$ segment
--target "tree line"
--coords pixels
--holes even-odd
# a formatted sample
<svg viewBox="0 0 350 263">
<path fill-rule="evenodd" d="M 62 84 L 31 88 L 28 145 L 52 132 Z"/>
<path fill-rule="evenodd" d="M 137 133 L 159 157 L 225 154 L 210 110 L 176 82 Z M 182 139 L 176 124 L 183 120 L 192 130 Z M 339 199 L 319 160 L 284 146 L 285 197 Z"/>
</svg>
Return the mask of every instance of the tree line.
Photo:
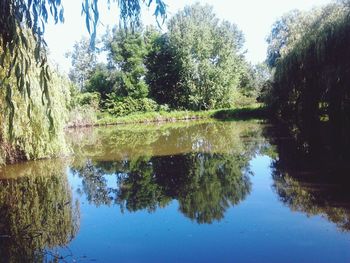
<svg viewBox="0 0 350 263">
<path fill-rule="evenodd" d="M 115 116 L 122 116 L 136 112 L 175 110 L 179 109 L 202 110 L 240 106 L 252 103 L 257 100 L 262 101 L 271 109 L 271 114 L 299 126 L 310 125 L 320 121 L 346 126 L 350 117 L 349 95 L 350 73 L 349 47 L 350 5 L 348 0 L 338 1 L 310 11 L 291 11 L 275 22 L 267 39 L 269 45 L 265 64 L 252 66 L 244 58 L 244 36 L 235 24 L 219 20 L 210 6 L 196 4 L 186 7 L 167 20 L 167 33 L 161 33 L 158 28 L 142 27 L 139 19 L 140 1 L 118 1 L 121 12 L 121 26 L 106 34 L 102 41 L 104 50 L 107 54 L 107 63 L 99 63 L 94 50 L 98 17 L 97 0 L 87 1 L 84 10 L 87 20 L 86 26 L 92 38 L 76 44 L 71 55 L 74 69 L 70 74 L 70 78 L 79 88 L 74 87 L 66 78 L 54 71 L 47 61 L 45 41 L 43 37 L 44 27 L 48 17 L 52 16 L 56 22 L 63 21 L 63 10 L 60 1 L 42 1 L 38 2 L 14 0 L 1 1 L 0 12 L 0 22 L 5 26 L 0 28 L 0 124 L 0 163 L 4 163 L 59 155 L 66 150 L 62 130 L 71 117 L 80 113 L 93 115 L 97 111 L 103 111 Z M 163 1 L 155 1 L 155 13 L 160 18 L 166 18 L 166 7 Z"/>
<path fill-rule="evenodd" d="M 82 92 L 97 92 L 101 100 L 99 102 L 100 108 L 105 109 L 114 115 L 120 116 L 139 111 L 145 111 L 175 109 L 205 110 L 219 108 L 226 108 L 253 103 L 258 95 L 259 83 L 256 79 L 254 70 L 259 70 L 248 63 L 244 57 L 244 36 L 237 26 L 227 21 L 220 21 L 216 16 L 211 6 L 197 4 L 186 7 L 167 21 L 167 33 L 161 33 L 158 28 L 141 26 L 133 29 L 125 27 L 114 28 L 112 32 L 108 32 L 103 39 L 103 50 L 107 52 L 107 63 L 96 63 L 97 55 L 91 52 L 87 38 L 77 42 L 71 55 L 73 67 L 70 73 L 71 80 L 75 82 Z"/>
</svg>

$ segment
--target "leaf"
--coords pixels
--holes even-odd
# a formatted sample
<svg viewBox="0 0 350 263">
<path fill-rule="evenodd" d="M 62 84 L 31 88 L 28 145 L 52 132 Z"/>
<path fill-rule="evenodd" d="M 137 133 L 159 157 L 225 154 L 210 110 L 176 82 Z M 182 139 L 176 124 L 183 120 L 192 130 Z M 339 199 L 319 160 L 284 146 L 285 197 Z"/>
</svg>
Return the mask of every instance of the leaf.
<svg viewBox="0 0 350 263">
<path fill-rule="evenodd" d="M 37 62 L 41 61 L 40 60 L 40 46 L 37 44 L 34 51 L 34 56 Z"/>
<path fill-rule="evenodd" d="M 60 22 L 64 23 L 64 8 L 62 7 L 60 11 L 59 16 Z"/>
<path fill-rule="evenodd" d="M 28 47 L 28 42 L 26 37 L 23 33 L 22 31 L 20 32 L 21 40 L 25 48 L 28 49 L 29 45 Z"/>
<path fill-rule="evenodd" d="M 48 14 L 45 3 L 44 1 L 42 4 L 41 13 L 42 11 L 42 16 L 45 22 L 46 23 L 48 19 Z"/>
<path fill-rule="evenodd" d="M 20 78 L 19 89 L 21 93 L 22 93 L 23 96 L 24 93 L 24 86 L 25 80 L 24 82 L 24 77 L 22 74 Z"/>
<path fill-rule="evenodd" d="M 26 88 L 27 94 L 29 98 L 30 100 L 31 98 L 31 86 L 29 81 L 26 81 Z"/>
<path fill-rule="evenodd" d="M 30 120 L 31 118 L 31 103 L 29 103 L 27 107 L 27 115 Z"/>
<path fill-rule="evenodd" d="M 87 29 L 90 35 L 91 32 L 90 25 L 90 21 L 91 17 L 90 19 L 89 9 L 89 5 L 88 0 L 85 0 L 85 7 L 86 21 L 85 19 Z"/>
<path fill-rule="evenodd" d="M 28 59 L 25 59 L 25 73 L 27 76 L 29 69 L 29 63 Z"/>
<path fill-rule="evenodd" d="M 10 84 L 9 84 L 7 85 L 6 86 L 6 93 L 5 100 L 9 108 L 9 124 L 8 131 L 10 136 L 10 140 L 13 140 L 14 136 L 13 128 L 13 124 L 15 108 L 12 98 L 12 90 Z"/>
<path fill-rule="evenodd" d="M 7 53 L 3 52 L 0 57 L 0 64 L 3 68 L 5 65 L 4 64 L 5 60 L 6 54 Z"/>
</svg>

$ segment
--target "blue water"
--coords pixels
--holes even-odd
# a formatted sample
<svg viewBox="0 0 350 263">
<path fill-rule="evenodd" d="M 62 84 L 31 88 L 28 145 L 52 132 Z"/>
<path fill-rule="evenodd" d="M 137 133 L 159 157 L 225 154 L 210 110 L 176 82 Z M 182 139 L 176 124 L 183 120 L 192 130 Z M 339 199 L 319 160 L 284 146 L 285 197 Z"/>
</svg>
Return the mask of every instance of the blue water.
<svg viewBox="0 0 350 263">
<path fill-rule="evenodd" d="M 326 175 L 303 166 L 298 157 L 309 163 L 297 150 L 293 151 L 295 144 L 283 138 L 282 143 L 273 144 L 274 140 L 266 134 L 264 125 L 253 121 L 239 122 L 200 122 L 102 128 L 71 135 L 74 154 L 71 158 L 40 161 L 8 166 L 0 172 L 0 262 L 129 262 L 327 262 L 350 262 L 350 199 L 347 181 L 336 173 Z M 345 177 L 349 171 L 343 170 Z"/>
<path fill-rule="evenodd" d="M 350 235 L 345 232 L 340 232 L 334 224 L 329 222 L 321 216 L 315 216 L 309 217 L 300 212 L 294 212 L 280 202 L 272 188 L 271 167 L 271 159 L 266 156 L 258 156 L 249 162 L 254 175 L 251 176 L 252 188 L 251 194 L 240 204 L 227 210 L 222 221 L 209 224 L 199 224 L 190 220 L 178 211 L 178 203 L 174 201 L 164 208 L 157 209 L 153 214 L 143 211 L 121 213 L 119 206 L 103 206 L 97 207 L 88 203 L 83 194 L 79 197 L 81 205 L 81 223 L 78 236 L 68 245 L 76 259 L 80 258 L 87 261 L 94 260 L 102 262 L 273 262 L 350 262 Z M 70 173 L 69 181 L 73 189 L 81 185 L 81 181 Z M 116 182 L 110 178 L 107 183 L 113 187 Z"/>
</svg>

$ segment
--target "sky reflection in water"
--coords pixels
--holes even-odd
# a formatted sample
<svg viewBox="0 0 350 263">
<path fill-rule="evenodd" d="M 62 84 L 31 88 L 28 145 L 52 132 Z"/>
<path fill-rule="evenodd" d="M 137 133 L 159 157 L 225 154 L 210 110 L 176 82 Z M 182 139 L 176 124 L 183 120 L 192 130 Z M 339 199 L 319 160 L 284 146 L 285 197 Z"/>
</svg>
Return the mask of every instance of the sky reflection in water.
<svg viewBox="0 0 350 263">
<path fill-rule="evenodd" d="M 6 167 L 1 173 L 0 208 L 0 255 L 4 262 L 29 261 L 38 261 L 55 258 L 56 253 L 67 261 L 132 262 L 350 262 L 348 221 L 349 215 L 347 195 L 343 195 L 342 201 L 332 202 L 330 187 L 315 182 L 306 184 L 302 179 L 281 168 L 281 147 L 268 137 L 265 126 L 254 121 L 244 122 L 198 122 L 155 125 L 123 126 L 72 132 L 69 136 L 76 156 L 72 159 L 44 161 Z"/>
</svg>

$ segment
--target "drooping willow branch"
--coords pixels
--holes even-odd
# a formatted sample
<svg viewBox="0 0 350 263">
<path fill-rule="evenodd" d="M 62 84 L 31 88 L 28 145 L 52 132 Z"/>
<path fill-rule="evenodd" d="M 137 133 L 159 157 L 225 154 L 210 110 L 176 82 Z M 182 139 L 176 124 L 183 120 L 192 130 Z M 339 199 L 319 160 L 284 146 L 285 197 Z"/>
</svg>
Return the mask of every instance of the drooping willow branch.
<svg viewBox="0 0 350 263">
<path fill-rule="evenodd" d="M 51 17 L 55 23 L 64 22 L 64 9 L 61 0 L 0 0 L 0 67 L 6 73 L 0 80 L 0 89 L 5 89 L 7 109 L 9 112 L 9 132 L 11 137 L 13 132 L 13 122 L 15 110 L 15 106 L 13 100 L 14 89 L 17 89 L 21 95 L 29 99 L 27 114 L 30 118 L 32 104 L 31 99 L 31 89 L 32 81 L 27 75 L 29 68 L 35 63 L 37 67 L 40 67 L 40 86 L 42 90 L 42 103 L 47 105 L 47 114 L 51 124 L 51 132 L 54 128 L 50 107 L 51 103 L 50 100 L 49 85 L 50 75 L 46 49 L 47 45 L 44 39 L 45 26 Z M 160 17 L 164 20 L 166 17 L 166 6 L 163 0 L 112 0 L 119 5 L 121 22 L 130 24 L 133 27 L 139 24 L 141 8 L 141 4 L 145 4 L 149 6 L 155 1 L 155 17 Z M 85 14 L 86 27 L 91 36 L 91 46 L 94 47 L 99 19 L 99 15 L 98 0 L 82 0 L 82 14 Z M 10 83 L 9 78 L 14 75 L 17 84 Z M 111 5 L 111 0 L 104 0 L 106 4 Z M 31 39 L 34 39 L 34 45 L 31 45 Z"/>
</svg>

